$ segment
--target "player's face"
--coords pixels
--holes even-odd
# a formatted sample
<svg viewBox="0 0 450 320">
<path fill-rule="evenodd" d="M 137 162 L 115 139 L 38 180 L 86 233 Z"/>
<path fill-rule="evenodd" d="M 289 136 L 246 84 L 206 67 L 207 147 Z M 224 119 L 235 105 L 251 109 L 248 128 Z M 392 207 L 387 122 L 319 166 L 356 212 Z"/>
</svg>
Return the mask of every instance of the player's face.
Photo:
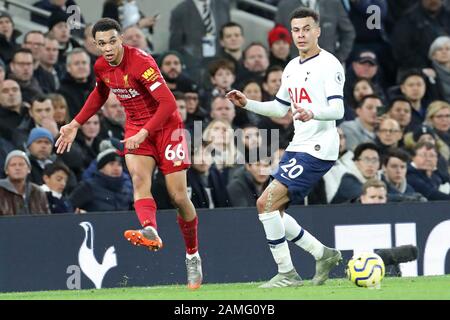
<svg viewBox="0 0 450 320">
<path fill-rule="evenodd" d="M 269 74 L 267 78 L 267 82 L 263 82 L 264 89 L 269 95 L 274 96 L 275 96 L 281 86 L 282 71 L 274 71 Z"/>
<path fill-rule="evenodd" d="M 356 161 L 356 165 L 363 176 L 367 179 L 374 178 L 379 168 L 380 161 L 379 160 L 379 156 L 378 154 L 375 150 L 367 149 L 361 153 L 359 157 Z"/>
<path fill-rule="evenodd" d="M 396 120 L 392 119 L 386 119 L 381 122 L 379 127 L 377 131 L 377 135 L 382 143 L 387 146 L 392 146 L 396 144 L 401 138 L 402 137 L 401 130 L 400 126 Z"/>
<path fill-rule="evenodd" d="M 17 157 L 12 157 L 8 163 L 5 173 L 12 181 L 18 181 L 25 180 L 30 171 L 30 169 L 28 166 L 27 162 L 21 157 L 15 156 Z"/>
<path fill-rule="evenodd" d="M 316 23 L 312 17 L 306 17 L 304 18 L 300 18 L 292 19 L 291 24 L 291 31 L 294 43 L 300 52 L 307 53 L 312 49 L 318 47 L 318 39 L 320 35 L 320 27 Z"/>
<path fill-rule="evenodd" d="M 385 188 L 374 187 L 370 187 L 366 190 L 366 194 L 361 196 L 361 203 L 366 204 L 382 204 L 387 202 L 387 193 Z"/>
<path fill-rule="evenodd" d="M 53 146 L 51 142 L 51 141 L 46 138 L 38 138 L 40 139 L 36 139 L 33 143 L 32 142 L 28 148 L 31 154 L 39 160 L 44 160 L 49 158 L 52 152 L 52 148 Z"/>
<path fill-rule="evenodd" d="M 409 124 L 411 120 L 411 109 L 410 104 L 404 101 L 398 101 L 393 104 L 393 105 L 389 112 L 389 116 L 397 121 L 400 125 L 400 126 L 404 128 L 409 125 Z"/>
<path fill-rule="evenodd" d="M 418 76 L 409 76 L 401 86 L 401 90 L 408 100 L 413 101 L 417 101 L 421 100 L 424 96 L 426 91 L 426 85 L 422 77 Z"/>
<path fill-rule="evenodd" d="M 447 132 L 450 128 L 450 108 L 446 107 L 447 108 L 443 108 L 434 114 L 431 119 L 431 122 L 434 128 L 438 130 L 443 132 Z"/>
<path fill-rule="evenodd" d="M 407 171 L 407 167 L 406 163 L 402 160 L 398 158 L 394 157 L 390 157 L 386 166 L 383 166 L 383 170 L 385 175 L 388 179 L 390 181 L 397 185 L 401 184 L 404 180 L 406 176 Z"/>
<path fill-rule="evenodd" d="M 114 29 L 106 31 L 100 31 L 96 32 L 95 37 L 95 42 L 98 49 L 101 53 L 107 62 L 111 64 L 117 64 L 121 61 L 123 53 L 123 40 L 121 35 L 119 35 L 118 31 Z"/>
<path fill-rule="evenodd" d="M 51 190 L 59 193 L 63 193 L 64 190 L 68 179 L 68 176 L 64 171 L 60 170 L 55 172 L 50 176 L 51 177 L 43 175 L 43 179 L 45 183 L 49 188 Z"/>
</svg>

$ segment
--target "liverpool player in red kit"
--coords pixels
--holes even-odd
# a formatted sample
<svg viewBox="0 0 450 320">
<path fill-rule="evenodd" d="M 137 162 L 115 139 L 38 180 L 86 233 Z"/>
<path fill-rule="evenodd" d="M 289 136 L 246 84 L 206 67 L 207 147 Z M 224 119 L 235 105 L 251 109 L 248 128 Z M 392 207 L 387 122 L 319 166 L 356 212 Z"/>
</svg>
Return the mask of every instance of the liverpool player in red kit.
<svg viewBox="0 0 450 320">
<path fill-rule="evenodd" d="M 120 26 L 114 19 L 105 18 L 98 21 L 93 27 L 92 32 L 96 45 L 103 54 L 95 62 L 96 86 L 87 99 L 83 107 L 74 120 L 60 129 L 60 136 L 56 143 L 57 153 L 62 153 L 70 148 L 76 136 L 79 127 L 98 111 L 106 101 L 111 90 L 124 106 L 127 118 L 125 128 L 125 160 L 132 179 L 134 191 L 134 205 L 136 213 L 143 228 L 139 230 L 127 230 L 124 237 L 133 244 L 147 247 L 155 251 L 161 249 L 163 244 L 157 232 L 156 213 L 156 204 L 151 193 L 151 178 L 156 165 L 165 176 L 168 192 L 178 212 L 177 219 L 185 242 L 188 288 L 195 289 L 201 286 L 202 278 L 201 260 L 198 251 L 197 229 L 198 219 L 195 209 L 187 194 L 186 170 L 189 166 L 187 144 L 182 132 L 183 122 L 178 112 L 175 100 L 164 80 L 154 59 L 148 54 L 138 49 L 123 45 Z"/>
</svg>

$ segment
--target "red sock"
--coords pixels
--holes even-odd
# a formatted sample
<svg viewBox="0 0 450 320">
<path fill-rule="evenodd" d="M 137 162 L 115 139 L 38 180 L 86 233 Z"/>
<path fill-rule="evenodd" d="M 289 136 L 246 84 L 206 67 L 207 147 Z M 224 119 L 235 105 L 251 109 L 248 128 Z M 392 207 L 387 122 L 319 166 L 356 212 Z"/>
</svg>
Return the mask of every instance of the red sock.
<svg viewBox="0 0 450 320">
<path fill-rule="evenodd" d="M 188 222 L 182 219 L 182 217 L 178 215 L 177 217 L 177 221 L 180 227 L 185 243 L 186 248 L 186 252 L 189 254 L 193 254 L 197 252 L 198 250 L 197 225 L 198 227 L 198 217 L 196 216 L 193 220 Z"/>
<path fill-rule="evenodd" d="M 156 204 L 153 198 L 143 198 L 145 199 L 140 199 L 135 201 L 134 204 L 135 210 L 137 215 L 140 222 L 143 227 L 150 226 L 154 227 L 155 229 L 157 228 L 156 217 Z"/>
</svg>

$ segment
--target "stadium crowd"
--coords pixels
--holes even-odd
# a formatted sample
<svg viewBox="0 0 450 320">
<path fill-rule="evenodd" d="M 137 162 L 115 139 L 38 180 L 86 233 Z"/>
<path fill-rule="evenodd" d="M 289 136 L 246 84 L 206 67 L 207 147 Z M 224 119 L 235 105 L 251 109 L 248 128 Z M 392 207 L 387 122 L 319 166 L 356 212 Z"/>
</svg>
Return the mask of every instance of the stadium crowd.
<svg viewBox="0 0 450 320">
<path fill-rule="evenodd" d="M 103 3 L 103 17 L 115 18 L 123 27 L 124 43 L 152 54 L 176 100 L 179 111 L 191 138 L 191 167 L 188 171 L 189 195 L 196 208 L 235 207 L 255 207 L 257 199 L 269 182 L 271 169 L 275 168 L 294 133 L 292 112 L 281 118 L 271 118 L 257 115 L 235 107 L 224 95 L 232 89 L 240 89 L 250 100 L 273 101 L 280 86 L 283 68 L 297 53 L 290 34 L 289 13 L 301 4 L 319 10 L 321 30 L 319 45 L 336 56 L 346 68 L 344 96 L 345 117 L 337 123 L 340 137 L 340 155 L 335 165 L 314 188 L 302 204 L 379 203 L 394 201 L 450 200 L 450 8 L 444 0 L 389 1 L 385 0 L 279 0 L 263 1 L 277 6 L 274 26 L 267 35 L 267 43 L 253 42 L 244 47 L 246 31 L 240 24 L 231 21 L 229 2 L 224 0 L 185 0 L 172 9 L 170 20 L 169 51 L 155 53 L 152 37 L 158 17 L 140 10 L 135 1 L 107 0 Z M 0 215 L 56 213 L 73 213 L 133 210 L 132 184 L 122 157 L 125 114 L 113 92 L 100 111 L 82 126 L 70 152 L 56 156 L 54 144 L 61 126 L 68 123 L 78 113 L 95 84 L 93 65 L 99 54 L 94 44 L 89 23 L 81 29 L 71 29 L 66 6 L 76 3 L 72 0 L 42 0 L 33 4 L 52 13 L 48 20 L 33 14 L 31 20 L 49 27 L 47 33 L 35 30 L 22 35 L 15 28 L 14 17 L 4 10 L 0 14 Z M 159 209 L 173 208 L 166 190 L 162 173 L 156 170 L 152 186 L 152 193 Z M 371 5 L 378 6 L 380 17 L 378 26 L 369 27 Z M 270 136 L 273 129 L 277 130 L 278 136 Z"/>
</svg>

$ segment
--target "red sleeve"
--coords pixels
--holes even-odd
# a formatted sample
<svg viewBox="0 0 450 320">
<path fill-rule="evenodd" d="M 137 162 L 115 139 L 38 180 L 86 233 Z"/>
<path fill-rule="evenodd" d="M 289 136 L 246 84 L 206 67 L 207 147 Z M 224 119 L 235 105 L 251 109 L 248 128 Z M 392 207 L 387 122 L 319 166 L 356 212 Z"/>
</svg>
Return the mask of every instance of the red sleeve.
<svg viewBox="0 0 450 320">
<path fill-rule="evenodd" d="M 79 113 L 75 116 L 75 120 L 80 124 L 84 124 L 87 120 L 97 113 L 104 104 L 108 98 L 110 89 L 101 79 L 98 75 L 97 71 L 95 71 L 96 75 L 96 85 L 94 89 L 90 94 L 82 108 Z"/>
<path fill-rule="evenodd" d="M 138 80 L 148 91 L 153 98 L 159 103 L 156 111 L 148 122 L 143 127 L 150 133 L 163 127 L 169 119 L 170 117 L 177 109 L 176 101 L 173 95 L 162 76 L 153 58 L 149 55 L 143 53 L 138 55 L 139 59 L 136 59 L 136 69 L 138 72 L 136 76 Z"/>
</svg>

